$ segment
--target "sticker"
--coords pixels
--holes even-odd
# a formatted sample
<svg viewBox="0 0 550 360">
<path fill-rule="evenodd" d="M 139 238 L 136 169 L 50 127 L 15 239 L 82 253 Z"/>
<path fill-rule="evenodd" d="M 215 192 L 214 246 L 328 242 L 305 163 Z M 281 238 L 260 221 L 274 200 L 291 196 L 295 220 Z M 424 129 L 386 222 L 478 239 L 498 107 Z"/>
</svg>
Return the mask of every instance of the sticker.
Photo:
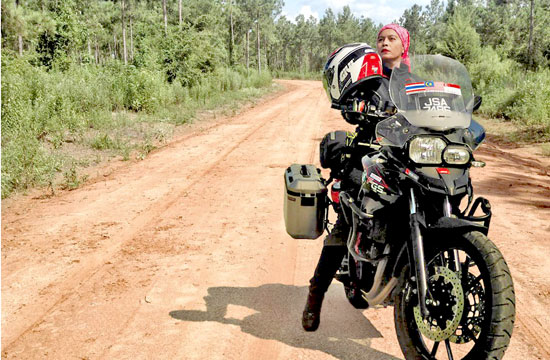
<svg viewBox="0 0 550 360">
<path fill-rule="evenodd" d="M 374 183 L 370 183 L 371 188 L 374 192 L 385 195 L 387 193 L 384 191 L 384 187 L 378 184 Z"/>
<path fill-rule="evenodd" d="M 451 94 L 461 96 L 461 90 L 459 85 L 449 83 L 429 81 L 424 82 L 420 82 L 405 84 L 405 91 L 407 95 L 423 92 L 439 92 Z"/>
<path fill-rule="evenodd" d="M 373 173 L 372 173 L 368 175 L 370 176 L 369 177 L 374 180 L 380 183 L 382 183 L 382 178 L 379 176 Z"/>
<path fill-rule="evenodd" d="M 431 98 L 427 98 L 427 102 L 424 102 L 422 108 L 423 110 L 432 111 L 446 111 L 450 112 L 452 107 L 448 106 L 447 101 L 443 98 L 433 97 L 429 97 Z"/>
<path fill-rule="evenodd" d="M 416 82 L 418 83 L 414 83 L 406 84 L 405 86 L 406 94 L 408 95 L 414 93 L 425 91 L 426 87 L 426 84 L 423 82 Z"/>
</svg>

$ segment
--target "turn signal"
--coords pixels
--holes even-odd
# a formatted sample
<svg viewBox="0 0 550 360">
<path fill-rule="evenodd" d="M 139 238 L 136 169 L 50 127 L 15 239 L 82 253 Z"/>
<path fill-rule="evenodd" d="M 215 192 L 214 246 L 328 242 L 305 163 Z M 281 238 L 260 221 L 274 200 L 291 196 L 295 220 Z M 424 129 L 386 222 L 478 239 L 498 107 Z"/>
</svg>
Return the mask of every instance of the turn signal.
<svg viewBox="0 0 550 360">
<path fill-rule="evenodd" d="M 471 164 L 472 167 L 485 167 L 486 163 L 482 161 L 472 161 Z"/>
</svg>

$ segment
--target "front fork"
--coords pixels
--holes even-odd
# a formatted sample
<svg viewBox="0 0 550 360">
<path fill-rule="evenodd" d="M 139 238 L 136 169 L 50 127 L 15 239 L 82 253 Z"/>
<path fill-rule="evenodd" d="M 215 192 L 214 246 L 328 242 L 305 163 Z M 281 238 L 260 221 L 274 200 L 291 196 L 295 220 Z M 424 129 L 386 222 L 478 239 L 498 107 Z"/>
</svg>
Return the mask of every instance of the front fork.
<svg viewBox="0 0 550 360">
<path fill-rule="evenodd" d="M 410 221 L 411 235 L 408 240 L 409 260 L 415 271 L 413 281 L 416 281 L 418 295 L 418 299 L 421 312 L 424 317 L 430 314 L 426 306 L 426 301 L 428 296 L 427 281 L 427 274 L 424 253 L 423 239 L 420 228 L 420 214 L 418 213 L 417 202 L 413 189 L 411 187 L 409 200 L 410 208 Z"/>
<path fill-rule="evenodd" d="M 409 200 L 410 206 L 410 220 L 411 236 L 409 237 L 408 246 L 409 260 L 415 271 L 414 276 L 412 280 L 416 282 L 416 288 L 418 292 L 418 300 L 421 313 L 424 317 L 430 315 L 426 305 L 434 300 L 428 290 L 426 261 L 425 260 L 423 239 L 420 226 L 422 217 L 418 210 L 417 200 L 413 189 L 411 187 Z M 449 258 L 448 261 L 454 265 L 454 270 L 458 272 L 461 270 L 460 262 L 457 250 L 453 250 L 448 254 Z M 445 197 L 443 204 L 443 211 L 445 217 L 452 217 L 452 207 L 448 197 Z"/>
</svg>

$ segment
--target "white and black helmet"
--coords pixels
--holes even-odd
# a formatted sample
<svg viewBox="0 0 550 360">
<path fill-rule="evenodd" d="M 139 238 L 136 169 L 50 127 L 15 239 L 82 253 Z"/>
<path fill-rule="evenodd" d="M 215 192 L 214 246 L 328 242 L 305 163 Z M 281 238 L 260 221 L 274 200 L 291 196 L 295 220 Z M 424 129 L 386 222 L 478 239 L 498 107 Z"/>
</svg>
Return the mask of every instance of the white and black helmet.
<svg viewBox="0 0 550 360">
<path fill-rule="evenodd" d="M 381 58 L 376 51 L 366 43 L 355 43 L 342 46 L 333 52 L 329 57 L 325 66 L 324 73 L 323 82 L 333 108 L 339 108 L 345 102 L 347 94 L 354 88 L 365 81 L 375 78 L 379 78 L 383 76 L 383 71 Z"/>
</svg>

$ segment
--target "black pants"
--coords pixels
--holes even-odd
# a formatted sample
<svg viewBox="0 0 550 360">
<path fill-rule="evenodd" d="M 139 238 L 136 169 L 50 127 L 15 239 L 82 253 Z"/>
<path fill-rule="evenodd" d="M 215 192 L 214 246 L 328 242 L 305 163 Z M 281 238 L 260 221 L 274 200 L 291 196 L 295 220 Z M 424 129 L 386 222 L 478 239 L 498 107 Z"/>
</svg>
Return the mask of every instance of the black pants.
<svg viewBox="0 0 550 360">
<path fill-rule="evenodd" d="M 335 275 L 339 268 L 344 257 L 347 252 L 347 246 L 324 245 L 320 257 L 313 276 L 310 280 L 310 294 L 314 296 L 322 299 L 322 298 L 330 285 Z"/>
</svg>

